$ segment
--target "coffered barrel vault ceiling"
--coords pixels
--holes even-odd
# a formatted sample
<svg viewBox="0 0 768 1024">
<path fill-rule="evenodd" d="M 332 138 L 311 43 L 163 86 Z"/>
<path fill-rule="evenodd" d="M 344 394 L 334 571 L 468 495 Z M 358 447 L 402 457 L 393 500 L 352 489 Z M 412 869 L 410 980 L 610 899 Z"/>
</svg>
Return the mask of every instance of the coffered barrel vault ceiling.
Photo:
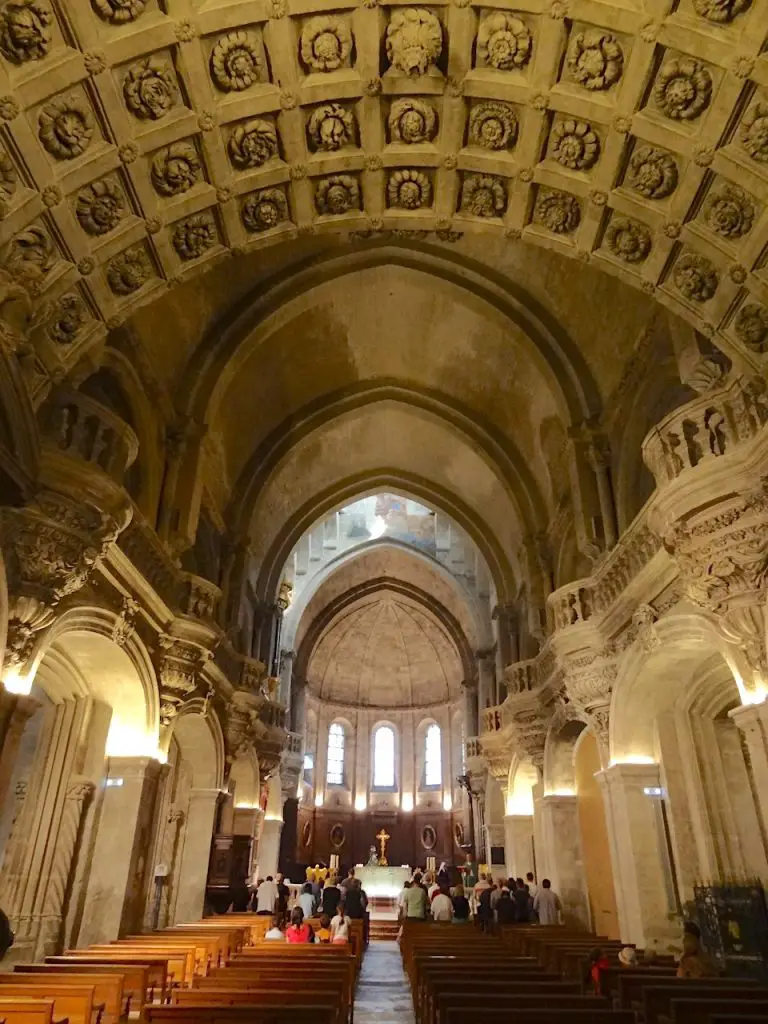
<svg viewBox="0 0 768 1024">
<path fill-rule="evenodd" d="M 306 234 L 403 232 L 450 242 L 460 233 L 489 231 L 541 244 L 621 275 L 754 361 L 768 345 L 768 295 L 764 253 L 768 231 L 763 201 L 768 155 L 768 57 L 763 54 L 768 21 L 765 5 L 742 0 L 600 3 L 583 0 L 536 0 L 485 7 L 458 0 L 421 7 L 365 0 L 359 5 L 274 0 L 222 3 L 145 0 L 6 0 L 0 6 L 0 185 L 4 268 L 47 299 L 44 328 L 48 348 L 76 350 L 178 280 L 222 257 Z"/>
</svg>

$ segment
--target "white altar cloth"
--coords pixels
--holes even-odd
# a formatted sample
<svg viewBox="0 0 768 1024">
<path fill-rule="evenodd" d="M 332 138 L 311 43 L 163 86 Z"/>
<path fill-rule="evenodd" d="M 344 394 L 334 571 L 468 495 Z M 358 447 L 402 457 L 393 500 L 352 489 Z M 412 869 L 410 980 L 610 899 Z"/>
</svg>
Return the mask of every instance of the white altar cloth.
<svg viewBox="0 0 768 1024">
<path fill-rule="evenodd" d="M 356 866 L 355 875 L 360 881 L 368 897 L 397 897 L 403 888 L 404 882 L 411 877 L 411 869 L 407 866 Z"/>
</svg>

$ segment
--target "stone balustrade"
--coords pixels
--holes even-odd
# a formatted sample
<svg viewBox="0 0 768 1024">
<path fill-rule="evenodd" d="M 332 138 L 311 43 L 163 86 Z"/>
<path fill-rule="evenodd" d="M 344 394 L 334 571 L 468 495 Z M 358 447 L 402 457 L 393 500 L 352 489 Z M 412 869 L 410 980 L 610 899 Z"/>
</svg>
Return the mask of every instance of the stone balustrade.
<svg viewBox="0 0 768 1024">
<path fill-rule="evenodd" d="M 300 734 L 288 731 L 287 736 L 286 750 L 288 754 L 301 755 L 303 744 L 303 739 Z"/>
<path fill-rule="evenodd" d="M 482 749 L 479 737 L 468 737 L 465 742 L 465 758 L 467 762 L 471 761 L 473 759 L 482 758 Z"/>
<path fill-rule="evenodd" d="M 535 689 L 538 684 L 538 659 L 536 658 L 515 663 L 506 667 L 504 671 L 504 680 L 508 696 L 513 696 L 520 693 L 529 692 Z"/>
<path fill-rule="evenodd" d="M 53 397 L 44 420 L 44 435 L 47 442 L 69 455 L 95 465 L 118 483 L 122 483 L 126 472 L 136 459 L 138 452 L 138 439 L 132 428 L 112 411 L 97 401 L 79 392 L 62 388 Z"/>
<path fill-rule="evenodd" d="M 763 428 L 768 421 L 768 389 L 763 379 L 736 377 L 725 387 L 704 394 L 676 409 L 650 431 L 642 445 L 643 459 L 655 478 L 658 487 L 662 487 L 703 462 L 730 454 L 739 446 L 753 439 Z"/>
<path fill-rule="evenodd" d="M 191 573 L 183 573 L 183 592 L 182 609 L 188 616 L 214 622 L 218 619 L 219 604 L 222 596 L 221 589 L 208 580 L 204 578 Z"/>
<path fill-rule="evenodd" d="M 500 732 L 503 727 L 503 705 L 498 705 L 484 709 L 482 720 L 482 727 L 484 733 Z"/>
</svg>

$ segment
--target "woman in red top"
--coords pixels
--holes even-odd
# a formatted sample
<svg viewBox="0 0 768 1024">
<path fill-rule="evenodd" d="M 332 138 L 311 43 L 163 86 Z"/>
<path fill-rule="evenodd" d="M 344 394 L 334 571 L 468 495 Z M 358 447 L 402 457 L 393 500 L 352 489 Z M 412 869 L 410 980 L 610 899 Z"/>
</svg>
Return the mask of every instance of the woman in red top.
<svg viewBox="0 0 768 1024">
<path fill-rule="evenodd" d="M 600 983 L 600 979 L 602 971 L 610 967 L 610 962 L 605 953 L 601 948 L 594 948 L 590 953 L 588 960 L 588 967 L 589 979 L 594 989 L 596 995 L 601 995 Z"/>
<path fill-rule="evenodd" d="M 309 943 L 313 941 L 314 937 L 313 931 L 311 927 L 308 923 L 304 923 L 304 918 L 303 911 L 297 907 L 292 911 L 291 918 L 291 923 L 285 932 L 286 942 L 294 944 Z"/>
</svg>

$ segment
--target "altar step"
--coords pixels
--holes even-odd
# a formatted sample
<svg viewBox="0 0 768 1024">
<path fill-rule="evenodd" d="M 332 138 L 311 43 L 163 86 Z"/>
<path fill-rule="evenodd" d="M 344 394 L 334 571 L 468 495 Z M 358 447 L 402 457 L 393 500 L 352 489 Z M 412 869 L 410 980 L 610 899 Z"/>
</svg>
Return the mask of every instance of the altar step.
<svg viewBox="0 0 768 1024">
<path fill-rule="evenodd" d="M 392 942 L 396 940 L 399 931 L 400 925 L 397 920 L 385 920 L 372 918 L 369 925 L 370 929 L 369 937 L 371 942 Z"/>
</svg>

